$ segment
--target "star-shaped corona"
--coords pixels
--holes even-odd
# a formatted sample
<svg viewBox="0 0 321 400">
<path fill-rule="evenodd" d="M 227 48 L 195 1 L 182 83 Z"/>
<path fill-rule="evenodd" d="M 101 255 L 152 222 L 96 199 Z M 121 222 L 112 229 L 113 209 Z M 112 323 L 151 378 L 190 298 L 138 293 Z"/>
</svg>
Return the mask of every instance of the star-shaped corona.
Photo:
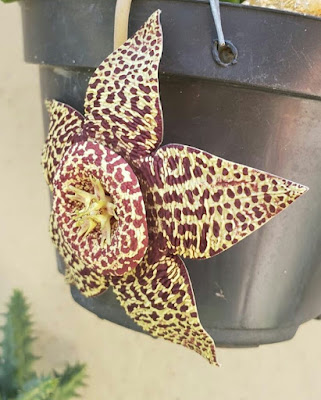
<svg viewBox="0 0 321 400">
<path fill-rule="evenodd" d="M 304 186 L 259 170 L 225 160 L 195 148 L 179 144 L 160 147 L 163 135 L 163 121 L 159 92 L 158 69 L 162 51 L 163 38 L 160 22 L 160 11 L 156 11 L 136 34 L 104 60 L 90 79 L 86 95 L 84 116 L 71 107 L 56 100 L 47 101 L 47 106 L 50 117 L 49 134 L 44 148 L 42 161 L 47 182 L 53 194 L 53 206 L 50 221 L 51 236 L 66 264 L 66 281 L 75 286 L 87 297 L 96 296 L 111 287 L 126 312 L 135 322 L 152 335 L 180 344 L 197 352 L 213 364 L 217 364 L 214 342 L 204 329 L 199 319 L 191 282 L 182 258 L 209 258 L 229 249 L 282 211 L 307 190 Z"/>
</svg>

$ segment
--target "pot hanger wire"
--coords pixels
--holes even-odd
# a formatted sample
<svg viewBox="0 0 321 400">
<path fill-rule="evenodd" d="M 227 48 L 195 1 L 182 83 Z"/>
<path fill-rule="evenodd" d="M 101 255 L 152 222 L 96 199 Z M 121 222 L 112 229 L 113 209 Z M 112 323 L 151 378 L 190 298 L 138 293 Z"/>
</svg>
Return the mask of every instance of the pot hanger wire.
<svg viewBox="0 0 321 400">
<path fill-rule="evenodd" d="M 220 9 L 219 0 L 209 0 L 212 13 L 217 33 L 218 39 L 218 43 L 219 47 L 222 47 L 226 45 L 225 40 L 223 32 L 221 20 Z"/>
<path fill-rule="evenodd" d="M 128 24 L 129 16 L 132 0 L 117 0 L 115 10 L 114 35 L 114 50 L 116 49 L 126 41 L 128 37 Z M 212 13 L 218 37 L 218 42 L 220 47 L 225 46 L 225 41 L 222 26 L 221 20 L 219 0 L 209 0 Z"/>
</svg>

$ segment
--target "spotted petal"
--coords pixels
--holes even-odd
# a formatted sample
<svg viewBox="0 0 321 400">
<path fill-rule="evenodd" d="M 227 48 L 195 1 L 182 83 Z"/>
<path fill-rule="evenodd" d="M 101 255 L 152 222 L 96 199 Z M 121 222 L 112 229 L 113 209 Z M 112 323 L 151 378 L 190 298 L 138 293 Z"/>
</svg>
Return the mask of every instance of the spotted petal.
<svg viewBox="0 0 321 400">
<path fill-rule="evenodd" d="M 81 114 L 70 106 L 55 100 L 45 102 L 49 115 L 49 131 L 47 139 L 45 143 L 42 155 L 42 163 L 46 180 L 51 190 L 53 189 L 52 184 L 56 171 L 56 169 L 67 148 L 73 143 L 84 140 L 83 132 L 82 130 L 84 117 Z"/>
<path fill-rule="evenodd" d="M 138 32 L 102 62 L 89 81 L 85 102 L 85 130 L 95 141 L 107 145 L 129 162 L 149 154 L 157 148 L 162 141 L 163 130 L 162 113 L 159 95 L 158 68 L 162 50 L 162 31 L 160 23 L 160 12 L 156 11 L 148 20 Z"/>
<path fill-rule="evenodd" d="M 138 181 L 131 168 L 124 159 L 109 149 L 97 143 L 88 141 L 75 144 L 68 149 L 58 168 L 54 181 L 53 202 L 53 212 L 56 216 L 58 229 L 63 239 L 69 246 L 76 259 L 88 267 L 95 264 L 97 272 L 104 275 L 113 274 L 122 274 L 134 268 L 143 259 L 148 243 L 147 227 L 144 202 Z M 105 243 L 102 239 L 102 232 L 99 226 L 88 234 L 82 234 L 76 218 L 79 207 L 79 202 L 74 196 L 70 196 L 70 188 L 76 188 L 85 192 L 93 192 L 93 180 L 99 181 L 106 195 L 110 196 L 116 208 L 118 219 L 111 222 L 111 243 Z M 89 215 L 93 215 L 91 209 Z"/>
<path fill-rule="evenodd" d="M 84 296 L 89 297 L 97 296 L 107 290 L 109 286 L 109 282 L 107 277 L 97 272 L 97 268 L 93 264 L 86 266 L 76 257 L 70 245 L 64 239 L 61 231 L 58 227 L 56 216 L 53 212 L 50 217 L 50 232 L 52 240 L 58 250 L 60 255 L 63 257 L 65 264 L 65 278 L 66 282 L 76 286 Z"/>
<path fill-rule="evenodd" d="M 177 256 L 164 256 L 155 263 L 150 263 L 147 254 L 141 264 L 134 270 L 121 277 L 112 277 L 111 282 L 118 299 L 130 317 L 141 327 L 155 337 L 159 337 L 184 346 L 195 351 L 204 357 L 212 364 L 217 364 L 214 343 L 212 339 L 203 328 L 199 320 L 191 283 L 184 262 Z"/>
<path fill-rule="evenodd" d="M 276 176 L 239 164 L 227 161 L 197 149 L 181 145 L 168 145 L 158 150 L 153 158 L 146 160 L 142 167 L 145 177 L 148 192 L 146 196 L 147 212 L 150 220 L 155 222 L 151 228 L 155 243 L 154 248 L 156 252 L 159 247 L 168 247 L 172 253 L 189 258 L 207 258 L 215 255 L 229 248 L 259 228 L 277 214 L 283 210 L 306 191 L 306 187 L 300 185 Z"/>
</svg>

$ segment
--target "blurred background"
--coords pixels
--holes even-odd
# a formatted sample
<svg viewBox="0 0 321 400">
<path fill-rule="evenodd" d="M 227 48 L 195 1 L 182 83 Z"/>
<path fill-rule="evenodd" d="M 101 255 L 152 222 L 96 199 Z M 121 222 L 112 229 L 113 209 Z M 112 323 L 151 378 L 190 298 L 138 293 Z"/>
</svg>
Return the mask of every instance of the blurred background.
<svg viewBox="0 0 321 400">
<path fill-rule="evenodd" d="M 321 370 L 321 322 L 312 321 L 302 326 L 292 341 L 249 349 L 218 349 L 218 356 L 222 365 L 220 369 L 210 366 L 198 355 L 181 347 L 137 333 L 99 319 L 79 306 L 72 300 L 69 290 L 62 277 L 57 271 L 54 248 L 48 235 L 49 193 L 42 175 L 40 156 L 44 139 L 38 79 L 38 67 L 25 64 L 23 58 L 21 23 L 18 4 L 4 5 L 0 4 L 0 38 L 1 48 L 0 81 L 0 177 L 1 186 L 0 207 L 0 312 L 4 311 L 6 303 L 14 287 L 22 289 L 31 304 L 38 342 L 36 352 L 43 356 L 37 363 L 37 370 L 46 372 L 55 367 L 60 368 L 67 362 L 81 361 L 88 364 L 87 387 L 81 391 L 82 400 L 123 400 L 128 399 L 151 400 L 191 400 L 196 398 L 200 400 L 216 399 L 223 400 L 269 400 L 273 399 L 312 400 L 321 398 L 320 374 Z"/>
</svg>

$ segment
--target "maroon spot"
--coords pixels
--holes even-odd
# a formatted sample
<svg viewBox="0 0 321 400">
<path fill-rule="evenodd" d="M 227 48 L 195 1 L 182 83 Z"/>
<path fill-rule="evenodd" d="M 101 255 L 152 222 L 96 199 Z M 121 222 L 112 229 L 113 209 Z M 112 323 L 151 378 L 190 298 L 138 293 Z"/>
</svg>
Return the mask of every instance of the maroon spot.
<svg viewBox="0 0 321 400">
<path fill-rule="evenodd" d="M 237 208 L 240 208 L 241 206 L 241 201 L 238 199 L 236 199 L 234 203 Z"/>
<path fill-rule="evenodd" d="M 242 225 L 242 229 L 243 231 L 246 230 L 247 226 L 248 226 L 247 223 L 245 223 Z"/>
<path fill-rule="evenodd" d="M 218 202 L 223 193 L 222 190 L 220 190 L 215 193 L 214 194 L 212 197 L 215 202 Z"/>
<path fill-rule="evenodd" d="M 269 209 L 271 213 L 275 213 L 276 210 L 274 206 L 272 205 L 270 205 Z"/>
<path fill-rule="evenodd" d="M 201 201 L 204 201 L 205 199 L 209 199 L 210 195 L 210 193 L 208 189 L 205 189 L 201 197 Z"/>
<path fill-rule="evenodd" d="M 233 191 L 229 188 L 227 191 L 227 193 L 228 197 L 233 198 L 235 197 L 235 195 Z"/>
<path fill-rule="evenodd" d="M 251 192 L 249 188 L 247 186 L 246 188 L 245 186 L 244 191 L 246 195 L 246 196 L 250 196 L 251 194 Z"/>
<path fill-rule="evenodd" d="M 181 210 L 179 209 L 175 209 L 174 212 L 174 217 L 179 220 L 181 219 Z"/>
<path fill-rule="evenodd" d="M 229 213 L 228 212 L 227 217 L 228 220 L 232 220 L 233 219 L 233 215 Z"/>
<path fill-rule="evenodd" d="M 145 86 L 141 84 L 137 85 L 139 86 L 140 90 L 147 94 L 149 94 L 151 90 L 148 86 Z"/>
<path fill-rule="evenodd" d="M 224 207 L 228 209 L 231 207 L 230 203 L 224 203 Z"/>
<path fill-rule="evenodd" d="M 194 200 L 192 191 L 190 190 L 186 190 L 186 192 L 185 192 L 190 203 L 193 204 L 194 204 Z"/>
<path fill-rule="evenodd" d="M 224 176 L 228 175 L 228 170 L 225 168 L 223 168 L 222 173 Z"/>
<path fill-rule="evenodd" d="M 199 220 L 201 220 L 204 214 L 205 216 L 206 214 L 206 208 L 203 206 L 199 207 L 195 212 L 195 213 Z"/>
<path fill-rule="evenodd" d="M 257 203 L 258 201 L 258 200 L 257 196 L 252 196 L 252 199 L 253 203 Z"/>
<path fill-rule="evenodd" d="M 250 224 L 249 227 L 250 230 L 253 231 L 254 231 L 255 228 L 253 224 Z"/>
<path fill-rule="evenodd" d="M 260 174 L 259 177 L 260 180 L 263 181 L 265 180 L 265 175 L 264 174 Z"/>
<path fill-rule="evenodd" d="M 244 222 L 246 219 L 246 217 L 241 213 L 237 213 L 237 218 L 242 222 Z"/>
<path fill-rule="evenodd" d="M 270 203 L 271 199 L 272 199 L 271 195 L 270 195 L 266 193 L 264 195 L 264 201 L 268 203 Z"/>
<path fill-rule="evenodd" d="M 262 187 L 262 191 L 265 192 L 269 191 L 268 190 L 268 185 L 263 185 Z"/>
<path fill-rule="evenodd" d="M 225 229 L 229 232 L 231 232 L 233 230 L 233 226 L 232 223 L 229 223 L 225 224 Z"/>
<path fill-rule="evenodd" d="M 194 168 L 193 172 L 195 177 L 201 177 L 202 175 L 202 170 L 201 168 L 197 166 L 197 167 Z"/>
<path fill-rule="evenodd" d="M 220 215 L 222 215 L 223 211 L 222 207 L 220 205 L 216 207 L 218 208 L 217 209 Z"/>
<path fill-rule="evenodd" d="M 216 222 L 218 221 L 214 221 L 213 226 L 213 230 L 214 236 L 218 238 L 220 235 L 220 227 L 218 223 Z"/>
<path fill-rule="evenodd" d="M 206 249 L 207 245 L 207 241 L 206 238 L 210 225 L 205 223 L 203 225 L 202 233 L 201 231 L 201 236 L 200 251 L 203 253 Z"/>
</svg>

